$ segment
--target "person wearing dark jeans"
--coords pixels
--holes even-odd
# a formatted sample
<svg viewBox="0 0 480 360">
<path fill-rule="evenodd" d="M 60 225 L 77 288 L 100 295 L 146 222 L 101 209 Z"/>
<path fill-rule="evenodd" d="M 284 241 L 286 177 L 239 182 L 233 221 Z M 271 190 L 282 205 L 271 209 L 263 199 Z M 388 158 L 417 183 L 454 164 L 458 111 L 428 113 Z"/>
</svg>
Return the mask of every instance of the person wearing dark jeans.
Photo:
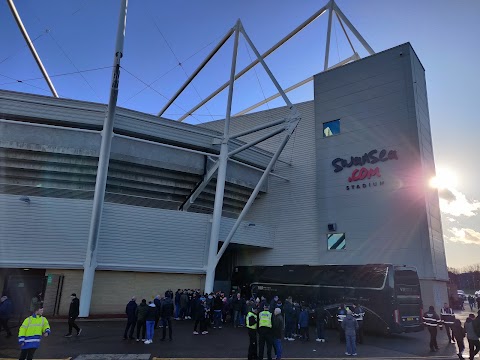
<svg viewBox="0 0 480 360">
<path fill-rule="evenodd" d="M 465 347 L 464 343 L 465 331 L 461 324 L 460 320 L 459 319 L 455 319 L 452 326 L 452 335 L 456 343 L 458 348 L 458 352 L 457 356 L 461 359 L 463 359 L 463 354 Z"/>
<path fill-rule="evenodd" d="M 31 348 L 29 349 L 25 349 L 21 350 L 21 354 L 20 355 L 19 360 L 32 360 L 34 354 L 37 349 L 35 348 Z"/>
<path fill-rule="evenodd" d="M 124 334 L 124 339 L 127 339 L 127 332 L 128 334 L 130 339 L 133 339 L 133 335 L 135 327 L 137 321 L 136 314 L 137 305 L 136 301 L 136 297 L 132 297 L 131 301 L 127 304 L 126 309 L 127 319 L 127 323 Z"/>
<path fill-rule="evenodd" d="M 139 306 L 138 306 L 136 310 L 137 326 L 137 332 L 136 341 L 139 342 L 142 338 L 142 342 L 146 340 L 146 318 L 148 311 L 148 306 L 146 302 L 146 299 L 142 299 L 142 300 Z M 142 337 L 141 339 L 140 336 L 140 332 L 142 329 Z"/>
<path fill-rule="evenodd" d="M 137 334 L 136 339 L 137 343 L 141 338 L 143 342 L 144 341 L 146 340 L 146 321 L 144 320 L 137 320 Z M 141 331 L 142 336 L 140 339 L 140 332 Z"/>
<path fill-rule="evenodd" d="M 34 313 L 23 321 L 22 325 L 19 327 L 18 338 L 18 342 L 21 348 L 19 360 L 31 360 L 36 350 L 40 345 L 42 336 L 46 337 L 50 335 L 50 328 L 48 320 L 43 317 L 43 305 L 41 302 L 37 302 L 34 306 Z"/>
<path fill-rule="evenodd" d="M 168 295 L 165 299 L 161 308 L 161 323 L 163 327 L 162 339 L 160 340 L 165 340 L 166 336 L 166 328 L 168 325 L 169 335 L 169 339 L 171 342 L 172 338 L 172 322 L 171 320 L 174 315 L 174 305 L 172 300 Z"/>
<path fill-rule="evenodd" d="M 428 330 L 430 334 L 430 343 L 429 341 L 430 349 L 431 351 L 435 351 L 438 350 L 437 337 L 437 328 L 435 327 L 428 327 Z"/>
<path fill-rule="evenodd" d="M 71 296 L 71 301 L 69 309 L 69 317 L 68 321 L 69 331 L 65 336 L 66 337 L 71 337 L 72 335 L 72 329 L 73 327 L 76 331 L 78 336 L 82 333 L 82 329 L 77 326 L 75 322 L 76 319 L 79 315 L 79 300 L 76 296 L 76 293 L 72 293 Z"/>
<path fill-rule="evenodd" d="M 267 350 L 267 359 L 272 360 L 273 335 L 272 324 L 272 314 L 268 310 L 270 305 L 266 304 L 263 311 L 259 313 L 258 331 L 259 337 L 258 342 L 259 346 L 258 359 L 263 360 L 264 356 L 265 346 L 266 344 Z"/>
<path fill-rule="evenodd" d="M 474 323 L 475 318 L 474 314 L 470 314 L 465 323 L 465 330 L 467 337 L 469 345 L 469 352 L 470 356 L 469 359 L 472 360 L 474 359 L 475 355 L 479 353 L 480 349 L 480 338 L 475 330 Z"/>
<path fill-rule="evenodd" d="M 433 306 L 430 306 L 428 311 L 423 316 L 423 324 L 427 327 L 430 334 L 430 350 L 433 352 L 438 351 L 437 336 L 437 328 L 442 329 L 443 326 L 439 316 L 435 311 Z"/>
<path fill-rule="evenodd" d="M 157 295 L 153 301 L 154 305 L 155 305 L 156 309 L 155 321 L 154 328 L 157 328 L 158 326 L 159 321 L 160 317 L 162 303 L 160 297 L 160 295 Z"/>
<path fill-rule="evenodd" d="M 319 304 L 318 304 L 316 310 L 315 308 L 316 319 L 316 323 L 317 337 L 316 341 L 319 342 L 325 342 L 325 330 L 324 332 L 325 324 L 328 315 L 324 307 Z"/>
</svg>

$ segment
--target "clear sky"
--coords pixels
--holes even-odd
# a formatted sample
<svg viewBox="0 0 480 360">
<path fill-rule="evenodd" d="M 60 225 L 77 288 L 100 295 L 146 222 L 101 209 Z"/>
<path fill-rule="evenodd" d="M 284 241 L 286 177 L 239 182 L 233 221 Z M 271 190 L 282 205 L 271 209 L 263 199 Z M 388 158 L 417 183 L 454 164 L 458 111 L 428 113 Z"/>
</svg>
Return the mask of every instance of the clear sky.
<svg viewBox="0 0 480 360">
<path fill-rule="evenodd" d="M 480 122 L 476 107 L 480 101 L 480 39 L 480 0 L 410 0 L 396 1 L 374 0 L 337 0 L 337 4 L 375 50 L 381 51 L 408 41 L 414 48 L 426 70 L 432 133 L 437 167 L 443 187 L 441 203 L 448 266 L 459 267 L 480 262 L 480 187 L 477 183 Z M 261 0 L 225 1 L 217 0 L 130 1 L 118 106 L 156 114 L 239 17 L 261 54 L 269 48 L 326 3 L 318 0 Z M 75 1 L 48 0 L 42 1 L 16 0 L 16 6 L 61 97 L 106 103 L 108 98 L 119 6 L 120 1 L 79 0 Z M 267 63 L 284 89 L 323 70 L 327 17 L 323 15 L 267 59 Z M 5 1 L 0 1 L 0 88 L 11 90 L 49 95 L 48 88 L 25 44 Z M 228 79 L 232 47 L 231 39 L 182 96 L 165 112 L 165 117 L 177 119 Z M 262 69 L 257 67 L 236 83 L 233 113 L 276 93 Z M 194 124 L 225 117 L 225 91 L 186 121 Z M 330 58 L 331 65 L 351 55 L 351 51 L 338 23 L 334 21 Z M 289 94 L 293 102 L 313 100 L 313 85 L 309 84 Z M 237 67 L 244 68 L 254 56 L 241 38 Z M 353 43 L 362 57 L 367 55 L 357 42 Z M 283 105 L 281 101 L 273 101 L 269 107 Z"/>
</svg>

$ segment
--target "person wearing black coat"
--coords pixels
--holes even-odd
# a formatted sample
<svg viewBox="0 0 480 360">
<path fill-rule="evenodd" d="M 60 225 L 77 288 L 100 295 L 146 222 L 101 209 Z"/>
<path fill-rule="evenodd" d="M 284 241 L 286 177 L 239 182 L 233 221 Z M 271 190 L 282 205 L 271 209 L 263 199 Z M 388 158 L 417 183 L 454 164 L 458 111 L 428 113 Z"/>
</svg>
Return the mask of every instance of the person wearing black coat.
<svg viewBox="0 0 480 360">
<path fill-rule="evenodd" d="M 241 319 L 244 301 L 243 300 L 240 293 L 237 293 L 235 298 L 232 302 L 233 313 L 233 317 L 234 327 L 238 327 L 241 323 Z"/>
<path fill-rule="evenodd" d="M 157 328 L 158 326 L 159 321 L 160 317 L 161 306 L 162 306 L 160 295 L 157 295 L 153 301 L 153 302 L 156 307 L 156 314 L 154 327 Z"/>
<path fill-rule="evenodd" d="M 457 345 L 459 353 L 457 354 L 460 359 L 463 359 L 463 352 L 465 348 L 464 341 L 465 333 L 466 335 L 465 330 L 462 326 L 461 322 L 459 319 L 455 319 L 452 326 L 451 327 L 452 331 L 452 335 Z"/>
<path fill-rule="evenodd" d="M 163 327 L 163 335 L 161 340 L 164 341 L 166 337 L 166 328 L 168 325 L 169 333 L 169 340 L 172 341 L 172 318 L 174 315 L 174 305 L 172 300 L 170 296 L 166 296 L 162 305 L 160 314 L 161 318 L 161 323 Z"/>
<path fill-rule="evenodd" d="M 125 312 L 127 315 L 127 324 L 125 330 L 123 339 L 126 340 L 127 338 L 127 334 L 129 331 L 129 339 L 134 339 L 133 335 L 137 320 L 136 312 L 137 308 L 136 297 L 132 297 L 132 298 L 126 306 L 126 308 Z"/>
<path fill-rule="evenodd" d="M 324 332 L 326 322 L 328 318 L 328 314 L 327 312 L 322 305 L 318 304 L 315 310 L 316 318 L 317 339 L 315 340 L 318 342 L 325 342 L 325 330 Z"/>
<path fill-rule="evenodd" d="M 7 338 L 11 337 L 12 335 L 8 323 L 10 318 L 13 311 L 13 308 L 11 300 L 5 295 L 3 295 L 0 299 L 0 331 L 4 328 L 7 334 Z"/>
<path fill-rule="evenodd" d="M 142 299 L 142 300 L 139 306 L 138 306 L 136 310 L 137 326 L 137 337 L 136 341 L 139 342 L 140 340 L 140 331 L 142 331 L 142 341 L 146 341 L 146 319 L 149 308 L 146 302 L 146 299 Z"/>
<path fill-rule="evenodd" d="M 146 315 L 146 339 L 145 344 L 151 344 L 153 341 L 155 320 L 157 317 L 157 308 L 154 303 L 150 300 L 148 307 L 148 309 Z"/>
<path fill-rule="evenodd" d="M 72 293 L 71 296 L 71 301 L 69 309 L 69 317 L 68 321 L 69 331 L 65 336 L 66 337 L 71 337 L 72 335 L 72 327 L 73 329 L 74 327 L 77 332 L 77 336 L 81 335 L 82 329 L 78 327 L 75 322 L 76 319 L 79 315 L 79 300 L 76 295 L 76 293 Z"/>
</svg>

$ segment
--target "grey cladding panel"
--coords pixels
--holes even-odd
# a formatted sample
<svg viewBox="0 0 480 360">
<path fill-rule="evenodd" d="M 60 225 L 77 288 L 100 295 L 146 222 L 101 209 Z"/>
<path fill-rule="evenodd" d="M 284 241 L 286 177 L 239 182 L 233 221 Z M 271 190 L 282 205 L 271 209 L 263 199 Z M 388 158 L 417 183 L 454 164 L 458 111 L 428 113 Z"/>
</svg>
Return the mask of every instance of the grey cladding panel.
<svg viewBox="0 0 480 360">
<path fill-rule="evenodd" d="M 56 267 L 77 268 L 81 267 L 85 259 L 86 241 L 88 233 L 91 210 L 91 201 L 73 201 L 69 199 L 53 199 L 37 197 L 30 197 L 30 204 L 20 200 L 21 196 L 11 195 L 0 195 L 0 264 L 4 267 L 20 267 L 24 264 L 32 264 L 32 267 Z"/>
</svg>

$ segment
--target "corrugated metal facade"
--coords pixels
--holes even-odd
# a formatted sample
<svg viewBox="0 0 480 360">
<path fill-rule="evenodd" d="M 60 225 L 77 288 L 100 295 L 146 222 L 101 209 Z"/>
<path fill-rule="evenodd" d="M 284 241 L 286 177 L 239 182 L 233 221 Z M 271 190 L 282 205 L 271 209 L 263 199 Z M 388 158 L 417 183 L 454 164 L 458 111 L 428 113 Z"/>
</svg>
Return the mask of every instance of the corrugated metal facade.
<svg viewBox="0 0 480 360">
<path fill-rule="evenodd" d="M 426 186 L 434 170 L 424 71 L 409 43 L 405 44 L 342 67 L 316 75 L 314 83 L 315 101 L 297 105 L 303 117 L 294 136 L 280 158 L 292 164 L 278 163 L 276 172 L 289 178 L 289 183 L 270 177 L 267 196 L 255 202 L 248 217 L 249 221 L 269 224 L 275 228 L 275 247 L 271 250 L 258 252 L 252 251 L 238 259 L 246 265 L 390 263 L 416 265 L 422 279 L 445 280 L 446 269 L 437 193 Z M 360 157 L 374 149 L 397 150 L 398 160 L 377 163 L 381 176 L 370 181 L 349 182 L 348 178 L 356 167 L 346 168 L 335 174 L 332 161 L 337 158 Z M 235 118 L 230 126 L 233 133 L 283 117 L 287 109 L 281 108 Z M 336 224 L 337 232 L 346 234 L 346 249 L 342 251 L 327 250 L 328 223 Z M 323 122 L 340 119 L 340 135 L 323 138 Z M 273 152 L 279 140 L 275 138 L 257 145 Z M 221 130 L 222 122 L 214 122 L 203 125 L 213 129 Z M 248 141 L 259 135 L 250 135 L 242 140 Z"/>
<path fill-rule="evenodd" d="M 254 250 L 241 253 L 238 259 L 240 265 L 314 264 L 318 264 L 319 254 L 317 201 L 315 184 L 316 180 L 315 121 L 314 101 L 296 104 L 302 118 L 294 134 L 285 148 L 275 168 L 274 172 L 289 179 L 288 181 L 273 177 L 269 177 L 268 193 L 265 197 L 256 200 L 247 216 L 248 220 L 254 223 L 266 224 L 275 230 L 275 242 L 272 250 L 258 252 Z M 287 108 L 278 108 L 249 115 L 240 116 L 232 120 L 230 127 L 232 134 L 246 130 L 258 125 L 284 118 L 289 113 Z M 271 152 L 275 152 L 279 145 L 283 133 L 257 145 Z M 274 127 L 241 138 L 245 141 L 251 141 L 275 129 Z M 202 125 L 218 129 L 222 128 L 222 122 L 213 122 Z"/>
<path fill-rule="evenodd" d="M 210 215 L 118 204 L 106 203 L 104 209 L 98 249 L 98 268 L 105 270 L 118 270 L 151 272 L 204 273 L 210 227 Z M 30 203 L 23 202 L 18 195 L 0 195 L 0 267 L 20 267 L 74 269 L 83 268 L 90 221 L 92 202 L 88 200 L 82 200 L 40 197 L 29 197 Z M 238 244 L 260 247 L 273 247 L 273 231 L 264 225 L 250 226 L 248 222 L 244 222 L 232 242 Z M 226 235 L 233 224 L 232 219 L 223 219 L 221 233 Z"/>
</svg>

